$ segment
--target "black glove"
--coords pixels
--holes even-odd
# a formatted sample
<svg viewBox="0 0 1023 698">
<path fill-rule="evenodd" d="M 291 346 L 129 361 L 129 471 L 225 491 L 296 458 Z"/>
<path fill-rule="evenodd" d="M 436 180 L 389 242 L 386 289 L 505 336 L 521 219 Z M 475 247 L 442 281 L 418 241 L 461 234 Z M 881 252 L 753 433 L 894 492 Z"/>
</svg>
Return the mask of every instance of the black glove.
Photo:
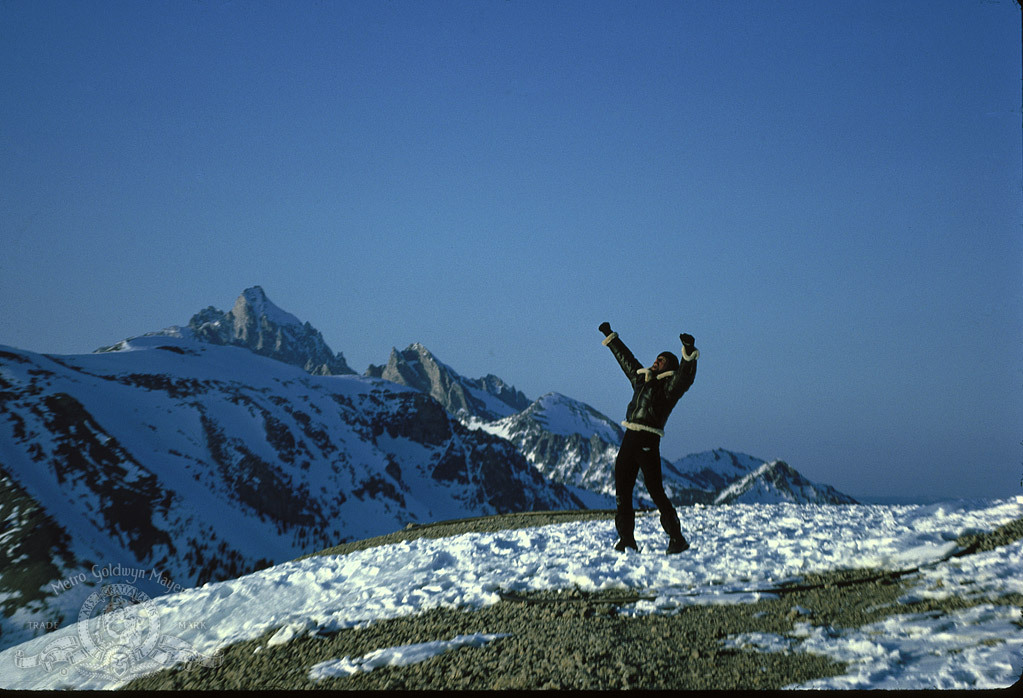
<svg viewBox="0 0 1023 698">
<path fill-rule="evenodd" d="M 612 332 L 609 322 L 603 322 L 598 328 L 605 336 L 609 336 Z"/>
<path fill-rule="evenodd" d="M 688 349 L 692 349 L 695 344 L 695 339 L 691 334 L 685 333 L 680 334 L 680 339 L 684 347 Z"/>
</svg>

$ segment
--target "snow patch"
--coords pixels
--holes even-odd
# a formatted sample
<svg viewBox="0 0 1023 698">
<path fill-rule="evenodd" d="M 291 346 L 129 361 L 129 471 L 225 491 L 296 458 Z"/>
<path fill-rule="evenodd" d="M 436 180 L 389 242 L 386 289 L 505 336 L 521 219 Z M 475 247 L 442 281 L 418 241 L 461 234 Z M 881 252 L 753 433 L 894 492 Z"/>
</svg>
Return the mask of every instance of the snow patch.
<svg viewBox="0 0 1023 698">
<path fill-rule="evenodd" d="M 421 662 L 449 651 L 465 647 L 480 647 L 494 640 L 510 636 L 510 634 L 484 634 L 479 633 L 470 635 L 459 635 L 447 641 L 439 641 L 412 644 L 376 650 L 359 658 L 346 657 L 335 660 L 330 660 L 316 664 L 310 669 L 309 678 L 315 682 L 327 678 L 349 676 L 356 673 L 367 672 L 385 666 L 404 666 Z"/>
</svg>

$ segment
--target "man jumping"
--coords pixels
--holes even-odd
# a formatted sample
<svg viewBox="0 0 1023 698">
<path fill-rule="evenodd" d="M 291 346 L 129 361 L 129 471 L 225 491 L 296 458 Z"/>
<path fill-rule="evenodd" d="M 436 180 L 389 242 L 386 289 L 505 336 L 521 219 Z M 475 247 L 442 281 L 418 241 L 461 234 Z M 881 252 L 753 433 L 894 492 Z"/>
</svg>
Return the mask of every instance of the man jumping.
<svg viewBox="0 0 1023 698">
<path fill-rule="evenodd" d="M 678 401 L 694 382 L 699 353 L 692 335 L 681 333 L 683 365 L 672 352 L 661 352 L 651 367 L 645 369 L 606 321 L 598 328 L 605 336 L 603 344 L 608 346 L 633 386 L 634 393 L 622 425 L 626 430 L 615 464 L 616 504 L 616 527 L 620 538 L 614 548 L 622 553 L 627 548 L 638 549 L 634 536 L 635 516 L 632 496 L 638 472 L 642 470 L 646 487 L 660 513 L 660 523 L 670 538 L 666 554 L 677 554 L 690 547 L 683 535 L 678 515 L 663 489 L 659 445 L 668 416 Z"/>
</svg>

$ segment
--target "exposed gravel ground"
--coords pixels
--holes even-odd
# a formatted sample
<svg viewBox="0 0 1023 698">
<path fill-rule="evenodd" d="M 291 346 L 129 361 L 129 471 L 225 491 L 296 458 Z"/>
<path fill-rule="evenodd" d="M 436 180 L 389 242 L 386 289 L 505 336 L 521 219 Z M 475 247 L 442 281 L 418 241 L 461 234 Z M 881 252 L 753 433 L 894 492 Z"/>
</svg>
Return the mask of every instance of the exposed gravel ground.
<svg viewBox="0 0 1023 698">
<path fill-rule="evenodd" d="M 908 605 L 895 603 L 909 588 L 912 572 L 880 575 L 873 570 L 852 570 L 804 577 L 800 584 L 754 604 L 690 606 L 673 615 L 626 617 L 618 613 L 619 606 L 632 600 L 619 590 L 599 594 L 568 590 L 517 595 L 480 610 L 441 609 L 314 637 L 301 637 L 279 646 L 266 645 L 273 632 L 224 649 L 219 667 L 176 668 L 134 680 L 125 689 L 390 689 L 413 690 L 488 689 L 777 689 L 790 684 L 845 673 L 845 665 L 824 657 L 801 653 L 761 653 L 722 647 L 724 637 L 749 632 L 788 633 L 797 621 L 839 627 L 859 627 L 894 614 L 967 608 L 979 602 L 968 599 L 929 600 Z M 406 667 L 386 667 L 348 677 L 309 681 L 309 669 L 316 663 L 347 656 L 358 657 L 380 648 L 441 640 L 474 633 L 511 634 L 480 647 L 464 647 Z M 389 535 L 332 548 L 319 554 L 339 554 L 422 536 L 436 537 L 614 516 L 612 511 L 528 513 L 489 517 L 415 527 Z M 964 537 L 958 542 L 970 552 L 981 552 L 1023 538 L 1023 520 L 1017 520 L 990 533 Z M 1001 603 L 1023 606 L 1023 597 L 1015 595 L 1002 598 Z M 796 612 L 796 607 L 810 611 L 809 617 Z"/>
</svg>

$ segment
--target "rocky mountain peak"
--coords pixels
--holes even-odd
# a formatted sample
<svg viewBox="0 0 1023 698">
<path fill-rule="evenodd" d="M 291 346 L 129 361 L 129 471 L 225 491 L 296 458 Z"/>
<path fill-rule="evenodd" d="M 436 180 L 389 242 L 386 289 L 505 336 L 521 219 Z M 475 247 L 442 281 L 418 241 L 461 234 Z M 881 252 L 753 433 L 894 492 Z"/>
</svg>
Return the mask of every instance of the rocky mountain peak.
<svg viewBox="0 0 1023 698">
<path fill-rule="evenodd" d="M 354 374 L 341 353 L 335 354 L 326 343 L 318 330 L 275 305 L 260 286 L 253 286 L 243 291 L 237 299 L 231 311 L 225 312 L 211 306 L 195 314 L 189 322 L 188 327 L 196 339 L 214 344 L 246 347 L 258 354 L 301 367 L 313 375 L 337 375 Z"/>
<path fill-rule="evenodd" d="M 415 342 L 402 351 L 393 348 L 386 366 L 368 366 L 366 376 L 381 378 L 416 389 L 431 396 L 440 402 L 449 413 L 470 421 L 477 420 L 489 421 L 508 416 L 522 410 L 530 404 L 526 396 L 496 376 L 490 375 L 480 379 L 469 379 L 462 376 L 438 359 L 421 343 Z"/>
<path fill-rule="evenodd" d="M 269 300 L 261 286 L 255 286 L 245 290 L 239 296 L 229 314 L 233 317 L 237 334 L 246 328 L 264 321 L 278 327 L 305 327 L 308 323 L 303 324 L 297 317 L 284 311 Z"/>
</svg>

